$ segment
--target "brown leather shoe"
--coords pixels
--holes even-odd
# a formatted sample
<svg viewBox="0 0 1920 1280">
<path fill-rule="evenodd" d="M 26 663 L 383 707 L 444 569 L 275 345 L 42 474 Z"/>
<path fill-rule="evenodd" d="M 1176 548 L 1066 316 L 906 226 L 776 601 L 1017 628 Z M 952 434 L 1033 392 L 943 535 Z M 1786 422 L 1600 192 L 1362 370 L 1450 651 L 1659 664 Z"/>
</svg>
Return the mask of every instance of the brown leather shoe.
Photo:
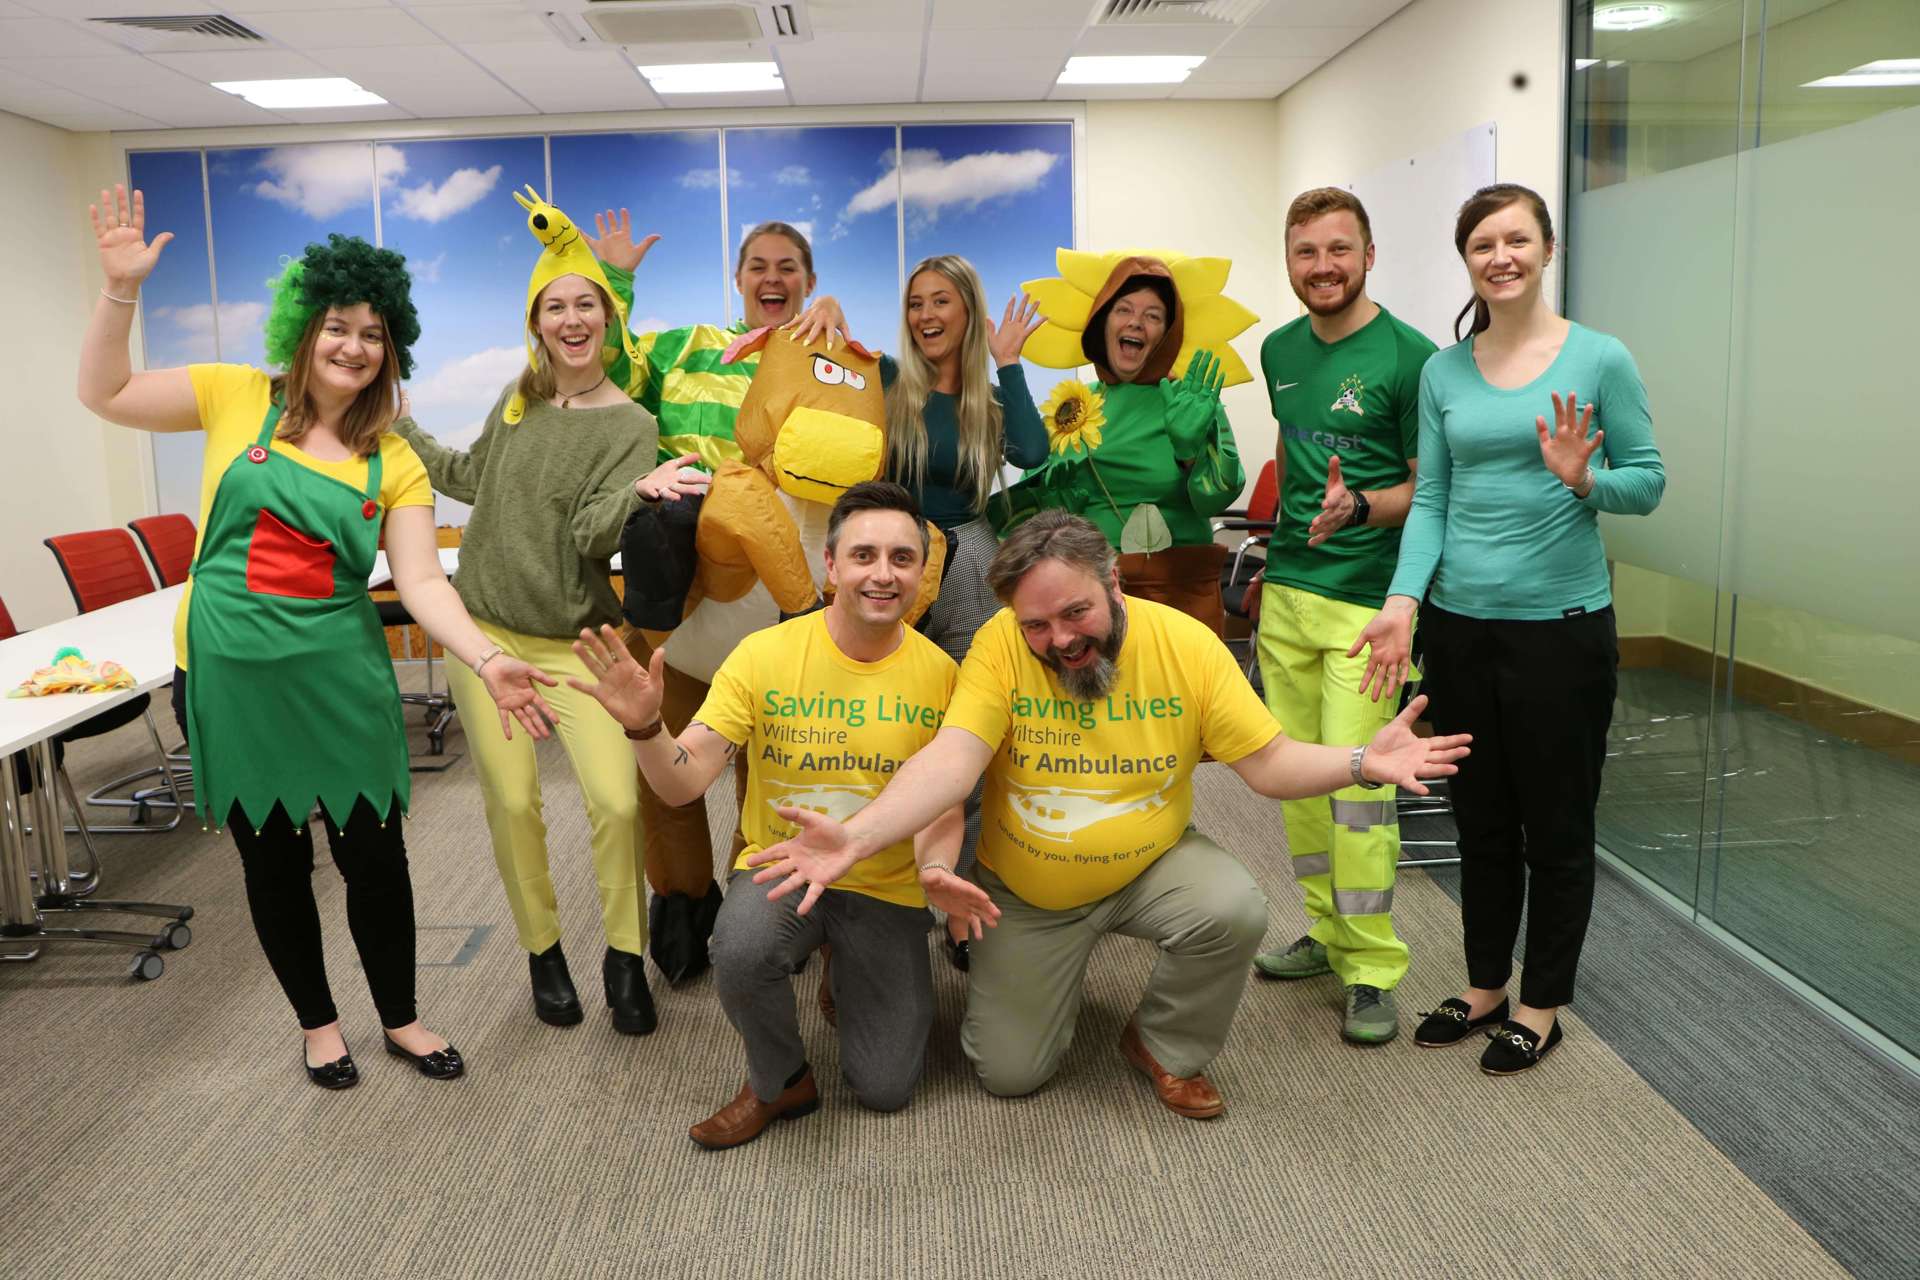
<svg viewBox="0 0 1920 1280">
<path fill-rule="evenodd" d="M 798 1082 L 784 1090 L 772 1102 L 762 1102 L 754 1095 L 750 1083 L 744 1086 L 735 1099 L 706 1120 L 691 1127 L 688 1134 L 695 1143 L 709 1150 L 721 1150 L 740 1146 L 756 1138 L 773 1120 L 800 1118 L 818 1109 L 819 1095 L 810 1067 Z"/>
<path fill-rule="evenodd" d="M 817 997 L 820 1010 L 828 1025 L 837 1028 L 837 1009 L 830 984 L 831 944 L 823 943 L 819 950 L 822 960 L 822 975 Z"/>
<path fill-rule="evenodd" d="M 1130 1020 L 1120 1039 L 1120 1047 L 1126 1060 L 1151 1081 L 1160 1102 L 1170 1110 L 1188 1118 L 1211 1119 L 1224 1113 L 1224 1102 L 1217 1090 L 1203 1074 L 1186 1077 L 1175 1076 L 1163 1069 L 1144 1046 L 1135 1023 Z"/>
</svg>

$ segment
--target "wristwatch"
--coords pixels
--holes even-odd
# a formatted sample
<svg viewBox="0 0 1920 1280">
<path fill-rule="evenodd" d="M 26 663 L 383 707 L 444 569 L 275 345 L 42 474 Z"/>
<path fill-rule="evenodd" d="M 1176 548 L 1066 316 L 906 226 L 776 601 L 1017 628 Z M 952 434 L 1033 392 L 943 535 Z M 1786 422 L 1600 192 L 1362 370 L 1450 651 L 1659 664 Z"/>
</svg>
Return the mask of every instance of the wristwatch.
<svg viewBox="0 0 1920 1280">
<path fill-rule="evenodd" d="M 1350 754 L 1349 763 L 1350 776 L 1353 784 L 1368 790 L 1377 790 L 1383 787 L 1383 783 L 1367 779 L 1363 772 L 1364 759 L 1368 748 L 1363 745 L 1354 748 Z"/>
<path fill-rule="evenodd" d="M 1348 522 L 1349 526 L 1355 527 L 1365 525 L 1368 521 L 1370 514 L 1370 503 L 1363 492 L 1356 490 L 1349 490 L 1350 494 L 1354 502 L 1354 510 Z"/>
</svg>

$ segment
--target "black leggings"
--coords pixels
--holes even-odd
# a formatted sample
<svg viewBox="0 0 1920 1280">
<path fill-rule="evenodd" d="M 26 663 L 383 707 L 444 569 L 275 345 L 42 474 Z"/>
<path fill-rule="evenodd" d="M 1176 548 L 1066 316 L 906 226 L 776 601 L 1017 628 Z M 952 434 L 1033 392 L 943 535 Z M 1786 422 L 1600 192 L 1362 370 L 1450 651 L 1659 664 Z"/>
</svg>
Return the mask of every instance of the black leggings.
<svg viewBox="0 0 1920 1280">
<path fill-rule="evenodd" d="M 1520 1001 L 1538 1009 L 1570 1004 L 1593 900 L 1595 879 L 1595 814 L 1617 682 L 1618 653 L 1613 609 L 1542 621 L 1482 620 L 1427 605 L 1421 611 L 1429 717 L 1439 734 L 1472 733 L 1474 741 L 1450 787 L 1461 856 L 1462 915 L 1469 983 L 1476 988 L 1501 989 L 1509 982 L 1523 901 L 1526 907 L 1527 939 Z"/>
<path fill-rule="evenodd" d="M 397 801 L 386 815 L 379 814 L 367 799 L 359 797 L 343 828 L 322 808 L 331 854 L 347 885 L 347 920 L 383 1027 L 398 1028 L 416 1020 L 414 906 L 404 844 L 402 816 Z M 294 821 L 278 803 L 263 827 L 256 830 L 236 803 L 225 819 L 242 861 L 249 910 L 261 947 L 304 1029 L 314 1029 L 338 1020 L 327 979 L 317 905 L 312 888 L 313 850 L 307 814 Z M 186 735 L 185 694 L 187 673 L 176 669 L 171 703 L 184 739 Z"/>
</svg>

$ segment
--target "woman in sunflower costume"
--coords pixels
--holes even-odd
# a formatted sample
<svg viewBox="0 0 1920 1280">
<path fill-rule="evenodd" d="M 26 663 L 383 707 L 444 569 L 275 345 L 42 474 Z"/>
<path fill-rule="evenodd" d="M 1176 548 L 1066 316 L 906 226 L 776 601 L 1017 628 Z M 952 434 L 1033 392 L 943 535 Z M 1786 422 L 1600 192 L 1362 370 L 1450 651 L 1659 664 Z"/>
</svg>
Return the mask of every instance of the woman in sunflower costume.
<svg viewBox="0 0 1920 1280">
<path fill-rule="evenodd" d="M 1094 521 L 1118 550 L 1126 591 L 1183 610 L 1223 632 L 1225 620 L 1218 581 L 1226 550 L 1214 543 L 1209 519 L 1235 501 L 1246 481 L 1219 396 L 1223 386 L 1251 379 L 1227 340 L 1255 323 L 1258 317 L 1221 293 L 1230 265 L 1223 259 L 1132 253 L 1093 254 L 1061 249 L 1056 257 L 1062 276 L 1023 285 L 1038 302 L 1046 322 L 1027 342 L 1023 354 L 1040 364 L 1064 369 L 1092 362 L 1099 381 L 1062 383 L 1042 408 L 1052 455 L 992 505 L 1002 533 L 1043 507 L 1062 507 Z"/>
</svg>

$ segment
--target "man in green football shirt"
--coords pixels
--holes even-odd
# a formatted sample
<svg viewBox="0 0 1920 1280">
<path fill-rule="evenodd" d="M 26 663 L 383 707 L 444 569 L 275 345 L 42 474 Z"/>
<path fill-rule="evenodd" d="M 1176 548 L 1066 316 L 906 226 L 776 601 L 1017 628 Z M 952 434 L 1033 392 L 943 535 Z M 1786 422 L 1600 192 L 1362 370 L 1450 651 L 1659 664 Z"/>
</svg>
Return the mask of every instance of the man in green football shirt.
<svg viewBox="0 0 1920 1280">
<path fill-rule="evenodd" d="M 1285 231 L 1289 280 L 1308 313 L 1271 333 L 1261 345 L 1261 366 L 1279 430 L 1276 464 L 1280 501 L 1260 598 L 1258 652 L 1268 708 L 1295 740 L 1338 746 L 1364 744 L 1392 718 L 1395 708 L 1360 692 L 1365 659 L 1346 656 L 1357 627 L 1364 628 L 1384 601 L 1414 485 L 1420 372 L 1435 344 L 1368 298 L 1365 282 L 1375 256 L 1368 216 L 1356 196 L 1337 188 L 1318 188 L 1299 195 L 1288 209 Z M 1333 972 L 1347 989 L 1341 1035 L 1358 1044 L 1385 1043 L 1398 1033 L 1393 990 L 1408 968 L 1408 949 L 1395 933 L 1389 915 L 1400 843 L 1393 789 L 1353 786 L 1326 797 L 1283 804 L 1294 875 L 1304 892 L 1311 930 L 1287 948 L 1256 957 L 1256 972 L 1275 979 L 1302 979 Z"/>
</svg>

